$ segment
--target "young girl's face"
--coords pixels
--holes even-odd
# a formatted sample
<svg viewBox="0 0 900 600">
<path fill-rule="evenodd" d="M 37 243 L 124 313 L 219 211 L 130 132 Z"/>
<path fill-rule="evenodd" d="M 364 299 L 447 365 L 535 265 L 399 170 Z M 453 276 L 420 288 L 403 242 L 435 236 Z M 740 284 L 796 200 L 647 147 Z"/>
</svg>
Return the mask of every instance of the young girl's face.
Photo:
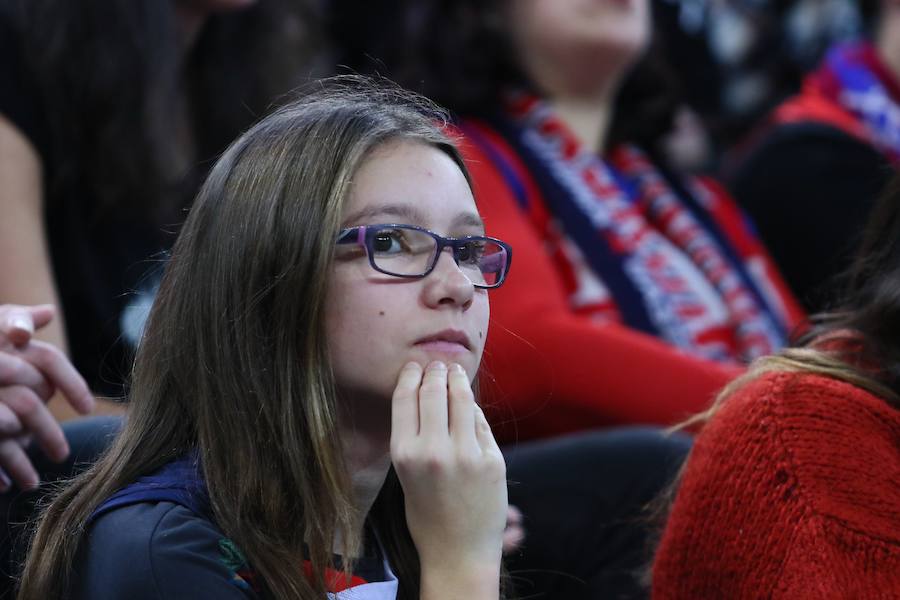
<svg viewBox="0 0 900 600">
<path fill-rule="evenodd" d="M 339 244 L 327 299 L 326 324 L 331 362 L 338 387 L 344 396 L 391 398 L 401 367 L 412 360 L 424 366 L 434 360 L 459 363 L 472 379 L 477 372 L 487 332 L 489 313 L 487 290 L 475 288 L 464 270 L 455 263 L 449 247 L 442 252 L 432 272 L 421 278 L 404 278 L 383 274 L 372 268 L 364 247 Z M 462 171 L 446 153 L 423 143 L 402 140 L 389 142 L 375 149 L 356 172 L 343 213 L 342 228 L 386 224 L 415 225 L 449 238 L 485 234 L 471 191 Z"/>
</svg>

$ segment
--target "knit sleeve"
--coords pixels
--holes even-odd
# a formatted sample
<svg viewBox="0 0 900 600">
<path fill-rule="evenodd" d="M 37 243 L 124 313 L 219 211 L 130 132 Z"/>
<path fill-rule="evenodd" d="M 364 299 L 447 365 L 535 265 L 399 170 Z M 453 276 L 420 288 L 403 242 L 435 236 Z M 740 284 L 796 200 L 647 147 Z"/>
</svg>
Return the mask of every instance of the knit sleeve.
<svg viewBox="0 0 900 600">
<path fill-rule="evenodd" d="M 709 599 L 769 597 L 767 592 L 779 579 L 791 541 L 805 515 L 789 465 L 789 457 L 780 444 L 769 405 L 773 382 L 763 378 L 747 385 L 729 399 L 698 436 L 685 468 L 678 492 L 656 558 L 653 571 L 653 597 L 661 599 L 705 598 Z"/>
<path fill-rule="evenodd" d="M 719 388 L 741 371 L 739 367 L 697 359 L 655 338 L 616 324 L 598 324 L 570 310 L 561 276 L 543 247 L 543 241 L 519 208 L 514 194 L 490 159 L 474 144 L 462 143 L 474 185 L 477 203 L 489 234 L 501 238 L 513 246 L 512 273 L 502 287 L 491 292 L 491 326 L 485 353 L 485 402 L 497 435 L 503 441 L 541 437 L 602 426 L 637 423 L 672 424 L 706 408 Z"/>
<path fill-rule="evenodd" d="M 895 484 L 900 460 L 896 448 L 899 421 L 885 403 L 848 384 L 815 376 L 792 373 L 769 373 L 748 384 L 732 395 L 697 437 L 657 553 L 653 571 L 653 597 L 663 599 L 703 599 L 894 597 L 900 592 L 900 510 L 896 509 L 897 492 Z"/>
</svg>

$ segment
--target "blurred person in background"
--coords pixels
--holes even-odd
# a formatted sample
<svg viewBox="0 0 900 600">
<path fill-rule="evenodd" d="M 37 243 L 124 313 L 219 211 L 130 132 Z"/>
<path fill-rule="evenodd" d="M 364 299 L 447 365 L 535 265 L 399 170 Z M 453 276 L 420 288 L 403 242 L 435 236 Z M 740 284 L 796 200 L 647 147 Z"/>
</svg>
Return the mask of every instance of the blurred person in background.
<svg viewBox="0 0 900 600">
<path fill-rule="evenodd" d="M 832 44 L 858 36 L 863 27 L 856 0 L 653 0 L 653 10 L 661 48 L 683 85 L 686 102 L 699 116 L 711 140 L 711 150 L 701 168 L 713 173 L 721 167 L 721 156 L 742 140 L 752 127 L 778 104 L 799 90 L 804 75 L 814 67 Z"/>
<path fill-rule="evenodd" d="M 39 473 L 25 452 L 29 446 L 37 446 L 51 461 L 62 462 L 69 455 L 69 444 L 60 426 L 44 404 L 58 390 L 76 412 L 89 413 L 94 408 L 94 399 L 87 385 L 60 349 L 48 343 L 33 339 L 34 333 L 51 323 L 56 311 L 51 305 L 32 306 L 0 305 L 0 493 L 7 492 L 14 483 L 21 489 L 32 489 L 40 483 Z"/>
<path fill-rule="evenodd" d="M 875 207 L 841 301 L 833 311 L 816 316 L 802 344 L 755 362 L 743 377 L 729 385 L 712 408 L 694 421 L 705 422 L 685 466 L 653 569 L 653 597 L 662 599 L 841 598 L 895 598 L 900 596 L 900 424 L 900 178 L 895 178 Z"/>
<path fill-rule="evenodd" d="M 727 167 L 727 182 L 744 209 L 748 211 L 792 289 L 809 311 L 822 311 L 834 305 L 835 276 L 848 268 L 870 211 L 900 157 L 900 3 L 887 0 L 867 0 L 860 3 L 869 32 L 866 38 L 833 46 L 817 69 L 807 76 L 800 93 L 779 105 L 735 153 Z"/>
<path fill-rule="evenodd" d="M 122 397 L 134 350 L 158 282 L 160 265 L 211 158 L 313 69 L 313 57 L 317 44 L 312 11 L 302 1 L 282 0 L 0 0 L 0 275 L 0 303 L 57 305 L 57 316 L 37 336 L 68 353 L 96 395 Z M 75 414 L 64 402 L 52 402 L 51 409 L 61 419 Z"/>
</svg>

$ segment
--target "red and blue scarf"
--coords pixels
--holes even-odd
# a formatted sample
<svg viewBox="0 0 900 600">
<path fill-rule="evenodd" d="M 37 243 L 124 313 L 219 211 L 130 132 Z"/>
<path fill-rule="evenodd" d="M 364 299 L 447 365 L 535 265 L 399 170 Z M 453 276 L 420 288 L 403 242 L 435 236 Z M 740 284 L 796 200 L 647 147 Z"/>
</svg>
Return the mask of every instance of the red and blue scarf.
<svg viewBox="0 0 900 600">
<path fill-rule="evenodd" d="M 900 162 L 900 85 L 878 56 L 875 48 L 869 41 L 840 44 L 831 49 L 818 69 L 807 77 L 801 93 L 778 108 L 774 115 L 774 124 L 809 121 L 828 123 L 874 146 L 894 163 Z"/>
<path fill-rule="evenodd" d="M 632 146 L 620 146 L 602 158 L 584 148 L 546 103 L 530 95 L 511 95 L 504 113 L 483 121 L 464 121 L 463 131 L 490 156 L 519 200 L 520 205 L 540 230 L 570 290 L 571 308 L 596 320 L 613 320 L 662 338 L 680 348 L 713 360 L 748 360 L 774 352 L 786 343 L 791 320 L 771 266 L 742 214 L 719 187 L 699 179 L 678 179 L 658 167 L 644 153 Z M 496 131 L 507 141 L 541 191 L 541 198 L 528 197 L 525 185 L 485 129 Z"/>
</svg>

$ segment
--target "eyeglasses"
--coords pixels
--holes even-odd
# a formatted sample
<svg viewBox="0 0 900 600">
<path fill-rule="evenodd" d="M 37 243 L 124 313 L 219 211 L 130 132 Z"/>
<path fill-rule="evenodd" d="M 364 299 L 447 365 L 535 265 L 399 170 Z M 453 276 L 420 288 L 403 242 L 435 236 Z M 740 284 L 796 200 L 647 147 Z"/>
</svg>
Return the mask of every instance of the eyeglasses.
<svg viewBox="0 0 900 600">
<path fill-rule="evenodd" d="M 338 234 L 336 245 L 355 244 L 365 247 L 371 267 L 379 272 L 397 277 L 418 278 L 427 276 L 434 268 L 444 248 L 451 247 L 454 261 L 475 287 L 484 289 L 495 288 L 503 284 L 511 263 L 512 249 L 508 244 L 493 238 L 482 236 L 468 236 L 457 238 L 444 237 L 425 229 L 411 225 L 393 224 L 377 224 L 343 229 Z"/>
</svg>

